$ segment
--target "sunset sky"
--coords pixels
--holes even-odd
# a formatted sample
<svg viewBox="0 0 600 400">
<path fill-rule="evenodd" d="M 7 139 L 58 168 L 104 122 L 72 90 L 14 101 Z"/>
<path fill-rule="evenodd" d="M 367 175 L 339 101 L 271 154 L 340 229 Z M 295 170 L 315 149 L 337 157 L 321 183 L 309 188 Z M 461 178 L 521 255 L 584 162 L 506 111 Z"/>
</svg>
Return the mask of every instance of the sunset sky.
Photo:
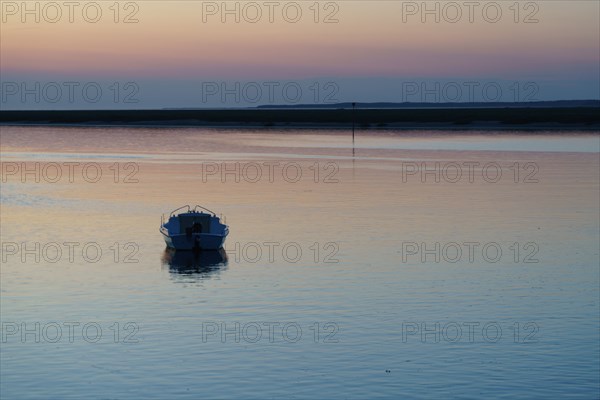
<svg viewBox="0 0 600 400">
<path fill-rule="evenodd" d="M 2 106 L 8 108 L 49 108 L 15 94 L 12 84 L 74 81 L 79 83 L 96 82 L 107 87 L 113 82 L 137 84 L 137 106 L 219 106 L 197 96 L 205 82 L 227 82 L 235 88 L 235 82 L 297 81 L 304 90 L 302 102 L 311 102 L 315 90 L 328 94 L 323 88 L 308 89 L 315 82 L 336 84 L 334 100 L 381 101 L 420 100 L 420 92 L 409 98 L 403 92 L 407 82 L 428 85 L 455 83 L 464 88 L 464 82 L 493 82 L 504 91 L 498 101 L 572 99 L 600 99 L 600 3 L 595 1 L 482 2 L 470 9 L 465 2 L 427 2 L 428 15 L 420 2 L 385 1 L 291 2 L 249 2 L 227 2 L 228 10 L 239 10 L 237 23 L 235 13 L 225 14 L 223 2 L 183 1 L 154 1 L 120 2 L 118 13 L 113 1 L 84 2 L 70 11 L 61 1 L 49 6 L 50 2 L 26 3 L 31 13 L 24 12 L 21 2 L 2 1 L 2 14 L 0 64 L 3 95 Z M 440 100 L 449 97 L 458 101 L 469 101 L 464 93 L 460 96 L 441 95 Z M 243 96 L 240 102 L 216 101 L 226 106 L 245 105 Z M 536 87 L 530 91 L 522 88 L 528 83 Z"/>
</svg>

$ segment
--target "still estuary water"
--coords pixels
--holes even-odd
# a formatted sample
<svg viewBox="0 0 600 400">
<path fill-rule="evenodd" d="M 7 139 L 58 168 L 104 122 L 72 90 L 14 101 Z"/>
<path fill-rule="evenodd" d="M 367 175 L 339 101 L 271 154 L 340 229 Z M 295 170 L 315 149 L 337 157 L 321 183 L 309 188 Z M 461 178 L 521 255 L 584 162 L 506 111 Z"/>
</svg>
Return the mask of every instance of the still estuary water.
<svg viewBox="0 0 600 400">
<path fill-rule="evenodd" d="M 357 131 L 354 146 L 348 131 L 203 129 L 192 128 L 6 127 L 1 128 L 1 310 L 0 396 L 7 399 L 346 398 L 599 398 L 599 379 L 599 200 L 600 140 L 597 133 L 559 133 L 427 131 Z M 231 231 L 223 251 L 197 254 L 168 252 L 158 230 L 161 215 L 185 204 L 200 204 L 225 217 Z"/>
</svg>

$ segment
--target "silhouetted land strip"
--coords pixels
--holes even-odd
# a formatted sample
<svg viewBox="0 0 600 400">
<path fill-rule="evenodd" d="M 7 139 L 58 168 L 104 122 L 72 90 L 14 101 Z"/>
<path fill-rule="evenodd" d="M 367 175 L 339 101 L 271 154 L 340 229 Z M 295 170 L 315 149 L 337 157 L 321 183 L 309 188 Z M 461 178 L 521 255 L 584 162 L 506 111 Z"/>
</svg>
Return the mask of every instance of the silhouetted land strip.
<svg viewBox="0 0 600 400">
<path fill-rule="evenodd" d="M 428 102 L 359 102 L 355 103 L 357 108 L 366 109 L 382 109 L 391 108 L 395 109 L 406 108 L 414 109 L 427 108 L 449 109 L 462 108 L 543 108 L 564 108 L 591 107 L 600 108 L 600 100 L 556 100 L 552 101 L 509 102 Z M 352 103 L 346 102 L 345 103 L 325 104 L 268 105 L 261 105 L 256 108 L 294 108 L 298 109 L 307 108 L 314 109 L 333 108 L 337 109 L 342 108 L 352 108 Z"/>
<path fill-rule="evenodd" d="M 600 108 L 595 107 L 535 108 L 499 108 L 409 109 L 383 109 L 371 108 L 359 109 L 354 110 L 346 108 L 332 109 L 276 109 L 264 108 L 242 109 L 172 109 L 150 110 L 79 110 L 33 111 L 0 111 L 0 123 L 7 125 L 71 125 L 181 126 L 298 127 L 346 128 L 352 126 L 353 119 L 357 128 L 409 128 L 502 129 L 600 129 Z"/>
</svg>

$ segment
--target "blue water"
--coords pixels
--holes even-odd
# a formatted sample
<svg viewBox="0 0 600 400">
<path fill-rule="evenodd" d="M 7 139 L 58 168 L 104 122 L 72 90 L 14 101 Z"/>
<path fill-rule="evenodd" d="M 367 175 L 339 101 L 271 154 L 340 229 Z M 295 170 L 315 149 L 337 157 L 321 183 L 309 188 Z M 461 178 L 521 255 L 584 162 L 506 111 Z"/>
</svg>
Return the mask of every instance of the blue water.
<svg viewBox="0 0 600 400">
<path fill-rule="evenodd" d="M 466 136 L 456 137 L 424 132 L 419 137 L 359 132 L 353 158 L 347 137 L 337 132 L 272 131 L 162 129 L 2 128 L 2 162 L 26 163 L 32 169 L 36 162 L 97 162 L 106 175 L 93 184 L 76 175 L 72 183 L 64 179 L 56 183 L 3 173 L 1 195 L 2 224 L 0 394 L 3 399 L 248 398 L 560 398 L 599 398 L 600 392 L 599 158 L 596 135 L 531 136 L 513 141 L 493 134 L 484 138 L 485 146 L 474 146 Z M 198 255 L 167 253 L 158 230 L 160 215 L 187 203 L 198 203 L 225 215 L 231 230 L 224 252 Z M 240 171 L 251 162 L 273 161 L 298 164 L 304 176 L 294 184 L 280 175 L 253 183 L 245 176 L 223 181 L 219 173 L 206 178 L 200 171 L 210 163 L 240 163 Z M 504 177 L 494 184 L 484 180 L 477 168 L 473 183 L 407 175 L 405 162 L 498 164 Z M 110 167 L 116 163 L 137 162 L 137 184 L 115 183 Z M 528 162 L 536 165 L 535 183 L 513 178 L 515 161 L 523 173 Z M 471 261 L 465 243 L 478 243 Z M 75 243 L 72 259 L 65 243 Z M 575 138 L 567 148 L 554 145 Z M 315 182 L 314 162 L 321 173 Z M 323 178 L 332 171 L 335 183 Z"/>
</svg>

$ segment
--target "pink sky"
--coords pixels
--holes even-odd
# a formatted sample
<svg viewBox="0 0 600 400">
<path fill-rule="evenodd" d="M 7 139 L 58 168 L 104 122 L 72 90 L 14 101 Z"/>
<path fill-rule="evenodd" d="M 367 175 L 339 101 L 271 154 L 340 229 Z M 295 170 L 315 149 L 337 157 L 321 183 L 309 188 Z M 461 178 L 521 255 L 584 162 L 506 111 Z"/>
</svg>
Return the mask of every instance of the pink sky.
<svg viewBox="0 0 600 400">
<path fill-rule="evenodd" d="M 317 13 L 313 2 L 282 2 L 272 13 L 273 23 L 269 22 L 269 10 L 262 1 L 257 3 L 263 15 L 256 24 L 249 21 L 256 16 L 256 8 L 243 10 L 250 2 L 239 2 L 239 24 L 235 14 L 222 14 L 221 2 L 184 1 L 121 3 L 117 16 L 112 2 L 99 2 L 102 14 L 97 23 L 88 22 L 97 10 L 73 10 L 73 22 L 69 22 L 68 10 L 63 8 L 61 18 L 57 18 L 56 10 L 39 8 L 38 15 L 24 13 L 20 2 L 2 2 L 0 69 L 4 79 L 60 77 L 64 79 L 234 79 L 277 79 L 401 77 L 528 80 L 537 79 L 559 83 L 579 78 L 583 87 L 597 87 L 600 70 L 600 3 L 591 1 L 535 2 L 533 9 L 521 2 L 517 13 L 513 2 L 499 2 L 501 17 L 494 8 L 483 9 L 487 2 L 469 14 L 469 9 L 457 1 L 462 16 L 454 24 L 448 20 L 456 17 L 456 9 L 444 9 L 444 2 L 438 3 L 440 23 L 435 21 L 436 15 L 424 13 L 420 2 L 380 1 L 321 2 Z M 295 24 L 289 21 L 298 14 L 291 3 L 299 5 L 302 15 Z M 436 2 L 427 2 L 429 9 L 434 9 Z M 134 23 L 123 23 L 128 15 Z"/>
</svg>

